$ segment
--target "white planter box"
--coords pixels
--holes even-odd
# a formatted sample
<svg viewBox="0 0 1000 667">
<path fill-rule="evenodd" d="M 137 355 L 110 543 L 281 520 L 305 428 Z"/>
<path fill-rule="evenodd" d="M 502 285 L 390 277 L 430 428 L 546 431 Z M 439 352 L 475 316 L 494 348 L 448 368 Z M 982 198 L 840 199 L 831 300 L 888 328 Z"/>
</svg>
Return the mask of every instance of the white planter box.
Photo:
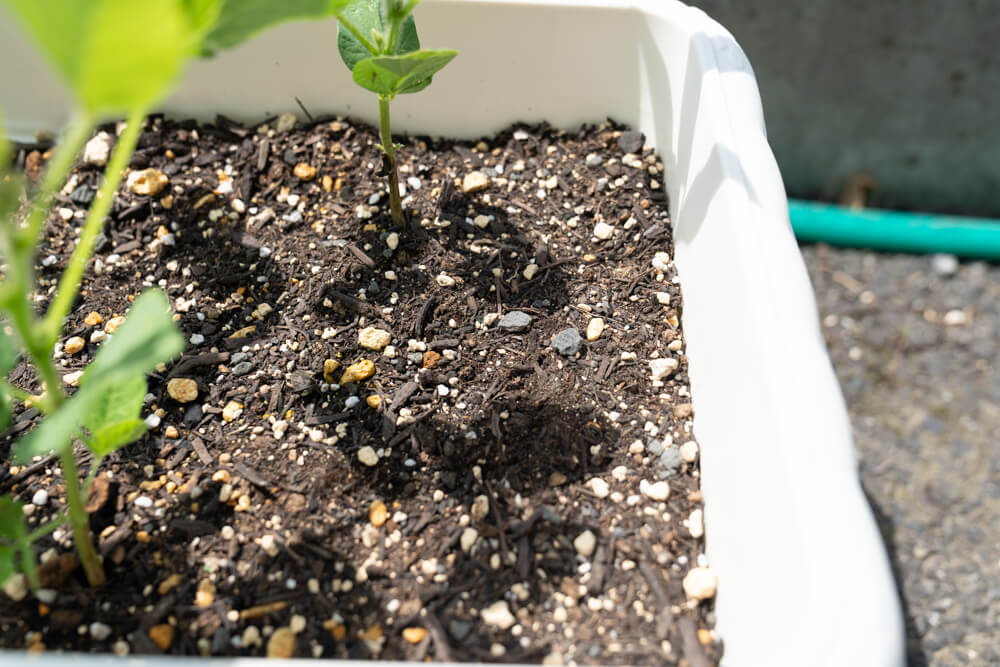
<svg viewBox="0 0 1000 667">
<path fill-rule="evenodd" d="M 663 157 L 684 300 L 683 323 L 686 333 L 697 437 L 701 444 L 708 558 L 718 577 L 717 626 L 725 642 L 725 664 L 738 666 L 903 665 L 903 634 L 900 610 L 884 550 L 859 485 L 847 414 L 821 336 L 813 296 L 789 223 L 783 185 L 767 142 L 756 81 L 745 56 L 728 32 L 701 12 L 673 0 L 429 0 L 418 9 L 422 41 L 430 47 L 456 47 L 461 53 L 426 92 L 394 102 L 394 130 L 469 138 L 490 134 L 514 121 L 547 121 L 567 128 L 612 117 L 644 132 Z M 312 112 L 341 112 L 374 121 L 375 100 L 353 84 L 337 53 L 332 22 L 286 24 L 213 61 L 196 64 L 163 110 L 210 119 L 215 112 L 249 120 L 296 108 L 296 95 Z M 0 105 L 14 134 L 61 126 L 67 101 L 53 77 L 31 53 L 7 15 L 0 13 L 0 61 L 19 65 L 3 68 Z"/>
</svg>

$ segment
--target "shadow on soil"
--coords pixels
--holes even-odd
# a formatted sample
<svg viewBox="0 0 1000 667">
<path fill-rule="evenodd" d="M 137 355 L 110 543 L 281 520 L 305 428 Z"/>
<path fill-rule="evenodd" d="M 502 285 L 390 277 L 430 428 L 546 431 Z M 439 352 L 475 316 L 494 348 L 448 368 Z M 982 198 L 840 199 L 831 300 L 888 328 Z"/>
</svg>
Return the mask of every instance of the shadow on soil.
<svg viewBox="0 0 1000 667">
<path fill-rule="evenodd" d="M 928 662 L 922 646 L 922 639 L 910 610 L 903 586 L 903 577 L 902 568 L 899 562 L 895 540 L 895 528 L 891 519 L 882 509 L 867 489 L 862 486 L 865 496 L 874 515 L 884 544 L 887 551 L 897 593 L 904 616 L 906 639 L 906 657 L 908 667 L 927 667 Z"/>
</svg>

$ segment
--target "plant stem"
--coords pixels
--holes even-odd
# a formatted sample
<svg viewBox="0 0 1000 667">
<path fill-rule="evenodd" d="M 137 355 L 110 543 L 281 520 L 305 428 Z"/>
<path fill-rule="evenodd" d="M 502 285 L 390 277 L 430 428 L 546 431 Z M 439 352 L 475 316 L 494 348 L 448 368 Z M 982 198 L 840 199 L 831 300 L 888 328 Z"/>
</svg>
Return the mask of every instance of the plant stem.
<svg viewBox="0 0 1000 667">
<path fill-rule="evenodd" d="M 28 580 L 31 589 L 36 590 L 40 587 L 40 583 L 34 554 L 32 549 L 30 540 L 27 540 L 17 546 L 20 553 L 20 562 L 21 568 Z"/>
<path fill-rule="evenodd" d="M 403 214 L 399 191 L 398 174 L 396 164 L 396 148 L 392 141 L 389 105 L 389 98 L 379 95 L 379 104 L 380 134 L 382 142 L 382 147 L 387 159 L 389 170 L 390 184 L 389 182 L 391 212 L 393 224 L 397 226 L 403 225 Z"/>
<path fill-rule="evenodd" d="M 104 220 L 110 209 L 125 169 L 136 145 L 145 117 L 145 110 L 134 110 L 129 116 L 126 128 L 117 141 L 106 169 L 103 182 L 90 208 L 78 243 L 60 280 L 55 296 L 43 322 L 43 329 L 50 348 L 57 340 L 65 318 L 68 314 L 79 288 L 85 268 L 93 252 L 97 237 L 103 226 Z"/>
<path fill-rule="evenodd" d="M 32 590 L 36 590 L 40 587 L 40 583 L 34 554 L 32 548 L 33 543 L 52 532 L 67 521 L 67 516 L 63 514 L 58 518 L 50 521 L 37 528 L 21 540 L 18 541 L 17 547 L 20 553 L 20 562 L 22 570 L 27 577 Z"/>
<path fill-rule="evenodd" d="M 65 481 L 70 523 L 77 552 L 88 581 L 92 587 L 98 588 L 106 584 L 106 577 L 92 540 L 89 528 L 88 515 L 84 507 L 76 463 L 71 445 L 60 454 L 60 459 L 63 475 Z"/>
<path fill-rule="evenodd" d="M 52 532 L 57 528 L 67 522 L 68 518 L 67 514 L 63 514 L 58 518 L 50 521 L 37 528 L 29 534 L 26 539 L 27 543 L 32 543 L 38 540 Z"/>
<path fill-rule="evenodd" d="M 39 322 L 27 300 L 29 294 L 33 291 L 29 285 L 18 285 L 16 293 L 23 294 L 25 298 L 20 298 L 11 303 L 8 312 L 12 325 L 30 357 L 43 386 L 36 405 L 44 414 L 50 414 L 61 404 L 64 398 L 61 381 L 52 359 L 52 344 L 46 344 L 47 337 L 38 336 Z"/>
<path fill-rule="evenodd" d="M 68 131 L 62 138 L 44 173 L 43 178 L 24 229 L 15 238 L 20 249 L 32 248 L 37 242 L 52 202 L 55 192 L 62 187 L 77 155 L 92 130 L 94 118 L 89 112 L 79 111 L 71 120 Z"/>
</svg>

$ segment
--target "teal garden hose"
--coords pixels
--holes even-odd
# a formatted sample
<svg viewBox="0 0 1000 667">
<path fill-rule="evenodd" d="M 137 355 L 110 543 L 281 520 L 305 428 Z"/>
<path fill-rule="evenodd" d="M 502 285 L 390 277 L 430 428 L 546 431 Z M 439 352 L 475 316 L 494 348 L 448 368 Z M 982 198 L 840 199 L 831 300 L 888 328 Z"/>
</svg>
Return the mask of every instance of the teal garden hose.
<svg viewBox="0 0 1000 667">
<path fill-rule="evenodd" d="M 869 248 L 877 250 L 914 253 L 946 253 L 968 258 L 1000 260 L 1000 220 L 891 211 L 874 209 L 853 210 L 839 206 L 798 200 L 789 200 L 789 214 L 794 233 L 799 241 L 828 243 L 832 245 Z"/>
</svg>

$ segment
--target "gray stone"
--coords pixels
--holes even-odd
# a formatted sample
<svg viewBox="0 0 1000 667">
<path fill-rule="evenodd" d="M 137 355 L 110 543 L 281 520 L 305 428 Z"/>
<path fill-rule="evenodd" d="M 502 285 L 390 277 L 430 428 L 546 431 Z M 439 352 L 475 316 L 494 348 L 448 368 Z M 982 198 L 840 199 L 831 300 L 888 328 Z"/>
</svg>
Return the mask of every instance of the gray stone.
<svg viewBox="0 0 1000 667">
<path fill-rule="evenodd" d="M 622 133 L 618 141 L 619 148 L 625 153 L 639 153 L 641 150 L 645 141 L 644 135 L 639 132 L 630 130 Z"/>
<path fill-rule="evenodd" d="M 675 445 L 671 445 L 662 451 L 659 457 L 659 461 L 665 472 L 671 477 L 677 474 L 683 465 L 683 458 L 679 447 Z"/>
<path fill-rule="evenodd" d="M 236 364 L 232 369 L 232 374 L 235 376 L 242 376 L 247 374 L 251 372 L 253 368 L 253 364 L 248 361 L 242 361 Z"/>
<path fill-rule="evenodd" d="M 578 352 L 583 340 L 578 330 L 574 327 L 570 327 L 559 332 L 552 336 L 551 343 L 553 348 L 560 354 L 564 356 L 572 356 Z"/>
<path fill-rule="evenodd" d="M 530 325 L 533 318 L 528 314 L 522 311 L 515 310 L 508 313 L 499 321 L 498 326 L 505 331 L 515 333 L 526 331 Z"/>
<path fill-rule="evenodd" d="M 448 629 L 450 633 L 456 640 L 461 641 L 465 639 L 469 634 L 473 627 L 472 623 L 465 621 L 457 620 L 453 620 L 448 623 Z"/>
</svg>

